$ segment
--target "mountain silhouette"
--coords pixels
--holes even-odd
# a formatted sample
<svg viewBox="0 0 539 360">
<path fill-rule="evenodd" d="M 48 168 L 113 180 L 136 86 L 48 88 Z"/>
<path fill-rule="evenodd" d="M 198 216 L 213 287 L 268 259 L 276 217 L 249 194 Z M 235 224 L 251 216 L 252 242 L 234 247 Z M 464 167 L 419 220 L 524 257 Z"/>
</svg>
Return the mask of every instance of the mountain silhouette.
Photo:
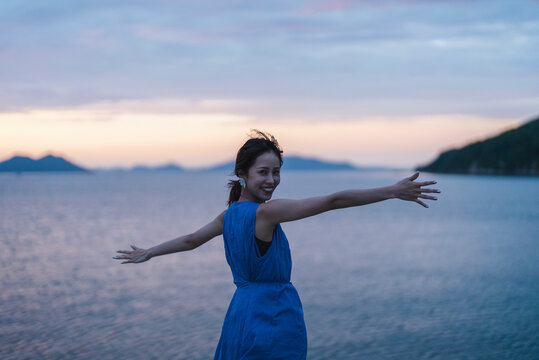
<svg viewBox="0 0 539 360">
<path fill-rule="evenodd" d="M 184 171 L 182 167 L 172 163 L 169 164 L 160 166 L 146 166 L 142 165 L 134 166 L 131 170 L 131 171 L 140 172 L 161 171 L 169 172 L 173 172 Z"/>
<path fill-rule="evenodd" d="M 36 160 L 27 157 L 19 156 L 15 156 L 3 162 L 0 162 L 0 172 L 74 172 L 87 172 L 88 170 L 74 164 L 61 157 L 57 157 L 52 155 L 48 155 Z"/>
<path fill-rule="evenodd" d="M 296 156 L 283 156 L 283 170 L 358 170 L 362 169 L 345 162 L 332 162 L 311 158 Z M 235 161 L 229 161 L 227 162 L 203 169 L 207 171 L 225 171 L 231 173 L 234 171 Z M 371 169 L 382 169 L 380 168 L 368 168 Z"/>
</svg>

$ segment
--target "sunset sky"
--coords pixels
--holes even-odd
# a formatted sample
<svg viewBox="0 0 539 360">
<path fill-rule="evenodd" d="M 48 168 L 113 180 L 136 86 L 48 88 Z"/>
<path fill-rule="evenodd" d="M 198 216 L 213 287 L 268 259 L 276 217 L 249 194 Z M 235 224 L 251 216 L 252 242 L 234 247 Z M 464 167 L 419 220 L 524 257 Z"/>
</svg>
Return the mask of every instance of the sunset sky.
<svg viewBox="0 0 539 360">
<path fill-rule="evenodd" d="M 0 162 L 16 154 L 36 157 L 53 152 L 89 168 L 175 162 L 193 168 L 232 159 L 251 128 L 269 131 L 277 137 L 287 154 L 306 155 L 364 165 L 414 166 L 432 160 L 440 151 L 499 133 L 539 115 L 539 0 L 399 0 L 234 1 L 230 0 L 102 0 L 84 1 L 62 0 L 0 1 Z"/>
</svg>

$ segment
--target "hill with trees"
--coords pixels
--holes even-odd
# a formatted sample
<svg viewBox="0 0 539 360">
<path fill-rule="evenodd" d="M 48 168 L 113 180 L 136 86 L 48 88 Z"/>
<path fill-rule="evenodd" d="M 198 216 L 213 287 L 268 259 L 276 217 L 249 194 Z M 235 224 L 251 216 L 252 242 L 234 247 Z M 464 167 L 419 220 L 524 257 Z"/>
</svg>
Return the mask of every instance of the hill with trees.
<svg viewBox="0 0 539 360">
<path fill-rule="evenodd" d="M 506 175 L 516 175 L 539 176 L 539 117 L 515 129 L 510 130 L 485 140 L 476 142 L 459 149 L 454 149 L 441 153 L 438 158 L 428 165 L 418 167 L 416 170 L 437 173 L 471 174 Z"/>
</svg>

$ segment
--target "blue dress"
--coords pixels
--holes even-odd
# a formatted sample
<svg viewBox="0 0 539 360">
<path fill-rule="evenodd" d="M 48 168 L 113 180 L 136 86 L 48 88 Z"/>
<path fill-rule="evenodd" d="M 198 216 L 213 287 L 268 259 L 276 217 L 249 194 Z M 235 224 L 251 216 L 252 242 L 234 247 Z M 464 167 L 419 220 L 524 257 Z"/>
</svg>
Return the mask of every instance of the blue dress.
<svg viewBox="0 0 539 360">
<path fill-rule="evenodd" d="M 270 247 L 262 257 L 255 240 L 255 219 L 258 203 L 244 201 L 233 203 L 224 215 L 223 226 L 223 234 L 226 258 L 232 271 L 234 282 L 237 287 L 226 314 L 214 360 L 281 359 L 293 360 L 306 359 L 307 339 L 302 307 L 297 291 L 290 282 L 291 268 L 291 256 L 287 239 L 280 225 L 276 226 Z"/>
</svg>

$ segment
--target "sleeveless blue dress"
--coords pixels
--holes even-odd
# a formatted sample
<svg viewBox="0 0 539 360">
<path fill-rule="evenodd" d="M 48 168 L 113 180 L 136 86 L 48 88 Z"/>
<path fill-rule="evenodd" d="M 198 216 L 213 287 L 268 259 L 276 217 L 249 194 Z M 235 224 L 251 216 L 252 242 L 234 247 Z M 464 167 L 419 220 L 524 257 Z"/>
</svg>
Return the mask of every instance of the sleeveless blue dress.
<svg viewBox="0 0 539 360">
<path fill-rule="evenodd" d="M 280 225 L 276 226 L 270 247 L 262 257 L 255 240 L 255 220 L 258 203 L 244 201 L 233 203 L 224 215 L 223 224 L 223 234 L 226 258 L 232 272 L 236 289 L 226 314 L 214 360 L 280 359 L 287 360 L 306 359 L 307 339 L 302 307 L 297 291 L 290 282 L 291 268 L 292 264 L 288 241 Z"/>
</svg>

